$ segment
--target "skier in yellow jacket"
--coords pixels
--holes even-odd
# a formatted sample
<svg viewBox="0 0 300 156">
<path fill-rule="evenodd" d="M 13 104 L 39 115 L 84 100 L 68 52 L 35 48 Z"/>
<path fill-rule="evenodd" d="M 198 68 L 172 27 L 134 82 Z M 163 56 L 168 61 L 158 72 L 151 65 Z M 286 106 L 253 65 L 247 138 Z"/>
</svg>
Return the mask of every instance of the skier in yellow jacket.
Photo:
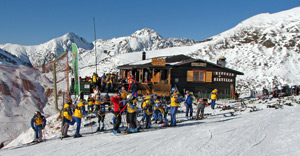
<svg viewBox="0 0 300 156">
<path fill-rule="evenodd" d="M 61 128 L 62 132 L 61 130 L 62 134 L 62 138 L 65 138 L 70 136 L 68 135 L 67 134 L 67 133 L 69 126 L 70 122 L 71 124 L 72 116 L 72 100 L 68 100 L 68 101 L 65 105 L 64 103 L 63 115 L 62 130 Z"/>
<path fill-rule="evenodd" d="M 127 96 L 127 101 L 128 99 L 127 106 L 127 114 L 128 118 L 127 116 L 128 121 L 127 121 L 129 124 L 129 130 L 128 128 L 127 132 L 132 133 L 138 132 L 137 126 L 136 123 L 136 115 L 137 105 L 137 101 L 135 97 L 130 94 L 130 95 Z"/>
<path fill-rule="evenodd" d="M 179 93 L 175 87 L 172 88 L 171 102 L 171 106 L 170 110 L 171 116 L 171 125 L 169 126 L 176 126 L 176 114 L 178 110 L 178 108 L 180 105 L 181 99 L 180 101 L 179 94 Z"/>
<path fill-rule="evenodd" d="M 42 141 L 42 129 L 44 129 L 46 125 L 46 118 L 38 111 L 36 111 L 32 119 L 31 120 L 31 126 L 32 128 L 35 132 L 35 138 L 34 142 L 38 142 Z"/>
<path fill-rule="evenodd" d="M 142 105 L 142 109 L 144 110 L 144 114 L 146 119 L 146 124 L 145 128 L 147 129 L 150 128 L 151 122 L 151 118 L 153 111 L 153 107 L 151 102 L 150 99 L 148 99 L 144 101 Z"/>
<path fill-rule="evenodd" d="M 216 89 L 214 89 L 210 94 L 209 96 L 212 102 L 211 107 L 213 110 L 215 107 L 215 103 L 218 98 L 217 92 L 219 91 Z"/>
<path fill-rule="evenodd" d="M 75 138 L 83 136 L 80 134 L 81 118 L 84 117 L 82 116 L 86 114 L 85 107 L 85 102 L 86 102 L 84 98 L 76 107 L 74 113 L 72 120 L 73 121 L 69 124 L 74 125 L 75 121 L 77 124 L 76 131 L 74 137 Z"/>
</svg>

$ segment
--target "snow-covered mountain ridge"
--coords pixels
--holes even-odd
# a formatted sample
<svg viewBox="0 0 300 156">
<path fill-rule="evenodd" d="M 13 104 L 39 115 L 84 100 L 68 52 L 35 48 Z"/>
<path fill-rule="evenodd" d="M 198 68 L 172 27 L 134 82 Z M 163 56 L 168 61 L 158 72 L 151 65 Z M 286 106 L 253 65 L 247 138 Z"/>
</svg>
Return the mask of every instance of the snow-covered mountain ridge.
<svg viewBox="0 0 300 156">
<path fill-rule="evenodd" d="M 300 81 L 299 75 L 300 71 L 299 64 L 297 63 L 300 59 L 300 7 L 272 14 L 267 13 L 254 16 L 242 22 L 235 27 L 229 30 L 211 38 L 209 42 L 202 43 L 202 48 L 192 53 L 192 56 L 197 57 L 205 57 L 209 60 L 213 60 L 214 63 L 218 56 L 224 56 L 227 58 L 228 66 L 237 70 L 244 72 L 245 76 L 240 77 L 238 84 L 239 87 L 243 88 L 248 87 L 261 89 L 263 87 L 271 88 L 277 85 L 282 85 L 286 84 L 293 85 L 299 85 Z"/>
<path fill-rule="evenodd" d="M 26 64 L 31 64 L 36 67 L 48 63 L 52 61 L 59 56 L 66 50 L 71 52 L 71 44 L 74 43 L 78 46 L 79 49 L 82 54 L 87 53 L 95 53 L 94 44 L 96 44 L 96 48 L 98 57 L 100 58 L 107 55 L 109 56 L 124 53 L 126 53 L 144 50 L 150 50 L 166 48 L 170 47 L 177 46 L 193 45 L 196 41 L 189 39 L 183 39 L 171 38 L 163 39 L 158 33 L 153 30 L 146 28 L 137 31 L 131 35 L 126 37 L 115 38 L 108 40 L 99 39 L 91 43 L 88 42 L 74 33 L 68 33 L 60 37 L 51 40 L 45 43 L 39 45 L 29 46 L 25 46 L 14 44 L 8 44 L 0 45 L 0 49 L 2 49 L 23 60 L 27 60 Z"/>
</svg>

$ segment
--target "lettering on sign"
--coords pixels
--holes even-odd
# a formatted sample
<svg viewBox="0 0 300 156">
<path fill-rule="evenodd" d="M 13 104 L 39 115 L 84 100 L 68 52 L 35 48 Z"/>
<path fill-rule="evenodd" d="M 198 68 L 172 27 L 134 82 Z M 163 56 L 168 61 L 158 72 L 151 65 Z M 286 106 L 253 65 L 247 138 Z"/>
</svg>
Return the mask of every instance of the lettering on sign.
<svg viewBox="0 0 300 156">
<path fill-rule="evenodd" d="M 160 58 L 152 58 L 152 60 L 151 64 L 154 66 L 165 66 L 166 64 L 166 59 Z"/>
<path fill-rule="evenodd" d="M 195 62 L 191 63 L 191 66 L 197 66 L 202 67 L 206 67 L 206 63 L 200 63 Z"/>
</svg>

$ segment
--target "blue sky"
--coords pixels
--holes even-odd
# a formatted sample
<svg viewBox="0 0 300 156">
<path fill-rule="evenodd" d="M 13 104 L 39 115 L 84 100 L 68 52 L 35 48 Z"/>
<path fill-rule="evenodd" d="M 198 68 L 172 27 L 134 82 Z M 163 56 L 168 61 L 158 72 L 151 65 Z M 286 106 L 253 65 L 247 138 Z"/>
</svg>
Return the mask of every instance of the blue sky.
<svg viewBox="0 0 300 156">
<path fill-rule="evenodd" d="M 200 41 L 210 37 L 216 35 L 233 27 L 242 21 L 252 16 L 265 12 L 273 13 L 289 9 L 300 6 L 300 0 L 205 0 L 109 0 L 51 0 L 47 1 L 41 0 L 0 0 L 0 44 L 8 43 L 12 43 L 24 45 L 37 45 L 63 35 L 69 32 L 73 32 L 90 42 L 94 41 L 93 16 L 96 20 L 96 34 L 97 38 L 108 39 L 115 37 L 128 36 L 138 30 L 146 27 L 155 30 L 163 37 L 189 38 Z"/>
</svg>

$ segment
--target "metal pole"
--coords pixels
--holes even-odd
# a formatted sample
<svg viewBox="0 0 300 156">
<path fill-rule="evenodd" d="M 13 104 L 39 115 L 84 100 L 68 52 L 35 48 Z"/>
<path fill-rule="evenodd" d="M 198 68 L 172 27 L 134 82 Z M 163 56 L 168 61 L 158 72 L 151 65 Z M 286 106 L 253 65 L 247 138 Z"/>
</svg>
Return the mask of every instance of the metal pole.
<svg viewBox="0 0 300 156">
<path fill-rule="evenodd" d="M 95 18 L 93 18 L 94 28 L 94 39 L 95 45 L 94 43 L 95 51 L 95 62 L 96 72 L 95 72 L 97 75 L 97 58 L 96 45 L 96 33 L 95 22 Z"/>
</svg>

